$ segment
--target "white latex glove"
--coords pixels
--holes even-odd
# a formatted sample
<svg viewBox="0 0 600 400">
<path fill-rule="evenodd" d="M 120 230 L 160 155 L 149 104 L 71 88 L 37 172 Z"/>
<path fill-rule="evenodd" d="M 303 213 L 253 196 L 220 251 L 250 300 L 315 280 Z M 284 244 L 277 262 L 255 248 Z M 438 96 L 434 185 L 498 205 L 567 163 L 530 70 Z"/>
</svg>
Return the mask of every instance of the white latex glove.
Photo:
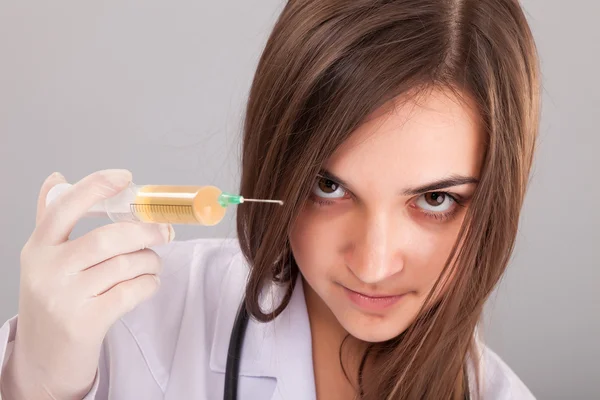
<svg viewBox="0 0 600 400">
<path fill-rule="evenodd" d="M 52 174 L 44 183 L 40 191 L 35 229 L 22 250 L 18 323 L 13 351 L 2 377 L 3 400 L 40 399 L 54 399 L 59 400 L 82 399 L 90 389 L 95 379 L 102 342 L 112 324 L 155 292 L 159 284 L 157 276 L 161 267 L 159 257 L 147 247 L 166 243 L 174 238 L 171 225 L 123 222 L 109 224 L 94 230 L 75 240 L 68 239 L 75 224 L 92 205 L 116 194 L 127 186 L 132 178 L 128 170 L 106 170 L 89 175 L 71 187 L 45 209 L 45 198 L 51 187 L 66 180 L 59 174 Z"/>
</svg>

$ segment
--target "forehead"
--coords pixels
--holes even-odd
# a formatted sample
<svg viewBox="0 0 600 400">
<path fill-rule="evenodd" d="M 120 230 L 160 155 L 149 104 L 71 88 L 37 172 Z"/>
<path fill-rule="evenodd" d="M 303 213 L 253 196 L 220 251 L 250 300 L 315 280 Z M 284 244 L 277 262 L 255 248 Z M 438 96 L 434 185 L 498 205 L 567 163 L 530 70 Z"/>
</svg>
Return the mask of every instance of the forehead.
<svg viewBox="0 0 600 400">
<path fill-rule="evenodd" d="M 370 115 L 360 127 L 336 151 L 325 166 L 330 171 L 350 182 L 357 181 L 362 177 L 366 180 L 392 179 L 400 184 L 415 185 L 437 180 L 455 174 L 478 177 L 483 153 L 483 135 L 475 105 L 466 95 L 460 101 L 450 91 L 436 90 L 422 96 L 406 99 L 399 97 Z"/>
</svg>

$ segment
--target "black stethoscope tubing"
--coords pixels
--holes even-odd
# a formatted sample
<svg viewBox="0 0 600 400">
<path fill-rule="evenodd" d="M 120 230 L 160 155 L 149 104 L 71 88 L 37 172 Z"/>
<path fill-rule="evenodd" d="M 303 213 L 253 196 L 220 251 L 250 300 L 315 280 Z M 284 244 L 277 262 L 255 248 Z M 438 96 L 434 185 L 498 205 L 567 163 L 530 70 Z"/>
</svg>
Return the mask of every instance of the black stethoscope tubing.
<svg viewBox="0 0 600 400">
<path fill-rule="evenodd" d="M 230 338 L 226 366 L 224 386 L 224 400 L 237 400 L 238 383 L 239 369 L 244 339 L 249 317 L 248 313 L 245 306 L 245 301 L 242 301 L 236 317 Z"/>
</svg>

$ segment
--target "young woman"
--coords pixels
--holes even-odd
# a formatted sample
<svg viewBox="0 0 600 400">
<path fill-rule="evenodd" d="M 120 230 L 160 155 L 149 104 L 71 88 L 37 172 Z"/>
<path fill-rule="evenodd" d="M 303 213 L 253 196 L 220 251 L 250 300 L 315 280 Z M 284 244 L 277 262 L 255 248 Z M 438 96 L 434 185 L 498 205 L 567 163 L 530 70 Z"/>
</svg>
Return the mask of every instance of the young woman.
<svg viewBox="0 0 600 400">
<path fill-rule="evenodd" d="M 517 0 L 292 0 L 287 3 L 267 43 L 250 92 L 244 129 L 241 194 L 249 197 L 282 199 L 285 206 L 246 203 L 238 207 L 236 240 L 221 239 L 172 242 L 172 227 L 155 224 L 114 223 L 68 241 L 72 227 L 91 205 L 122 190 L 132 178 L 128 171 L 102 171 L 84 178 L 47 210 L 43 202 L 48 189 L 64 179 L 53 174 L 41 188 L 37 227 L 23 249 L 19 314 L 0 330 L 0 356 L 6 364 L 0 377 L 4 399 L 217 399 L 221 398 L 260 399 L 532 399 L 532 394 L 502 360 L 478 340 L 477 327 L 486 300 L 505 270 L 515 238 L 538 131 L 538 63 L 534 41 Z"/>
</svg>

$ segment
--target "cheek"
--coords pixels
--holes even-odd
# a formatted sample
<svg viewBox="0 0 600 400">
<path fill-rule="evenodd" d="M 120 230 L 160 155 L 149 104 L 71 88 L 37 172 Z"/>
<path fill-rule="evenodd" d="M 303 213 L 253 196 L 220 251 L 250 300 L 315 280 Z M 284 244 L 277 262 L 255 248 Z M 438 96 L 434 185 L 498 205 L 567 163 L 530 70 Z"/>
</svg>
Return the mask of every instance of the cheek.
<svg viewBox="0 0 600 400">
<path fill-rule="evenodd" d="M 434 233 L 430 233 L 422 238 L 418 247 L 413 253 L 414 257 L 409 264 L 409 271 L 406 271 L 417 284 L 418 290 L 422 297 L 426 297 L 440 277 L 456 240 L 460 227 L 460 221 L 456 226 L 456 228 L 445 230 L 444 234 Z M 446 280 L 446 285 L 452 281 L 452 275 L 450 279 Z M 452 271 L 451 267 L 448 271 Z"/>
<path fill-rule="evenodd" d="M 315 275 L 323 275 L 327 273 L 328 266 L 332 265 L 332 259 L 336 252 L 336 244 L 335 235 L 336 229 L 332 228 L 331 224 L 319 217 L 309 210 L 303 210 L 298 217 L 296 222 L 290 234 L 290 245 L 296 261 L 302 273 L 309 281 L 313 281 Z"/>
</svg>

